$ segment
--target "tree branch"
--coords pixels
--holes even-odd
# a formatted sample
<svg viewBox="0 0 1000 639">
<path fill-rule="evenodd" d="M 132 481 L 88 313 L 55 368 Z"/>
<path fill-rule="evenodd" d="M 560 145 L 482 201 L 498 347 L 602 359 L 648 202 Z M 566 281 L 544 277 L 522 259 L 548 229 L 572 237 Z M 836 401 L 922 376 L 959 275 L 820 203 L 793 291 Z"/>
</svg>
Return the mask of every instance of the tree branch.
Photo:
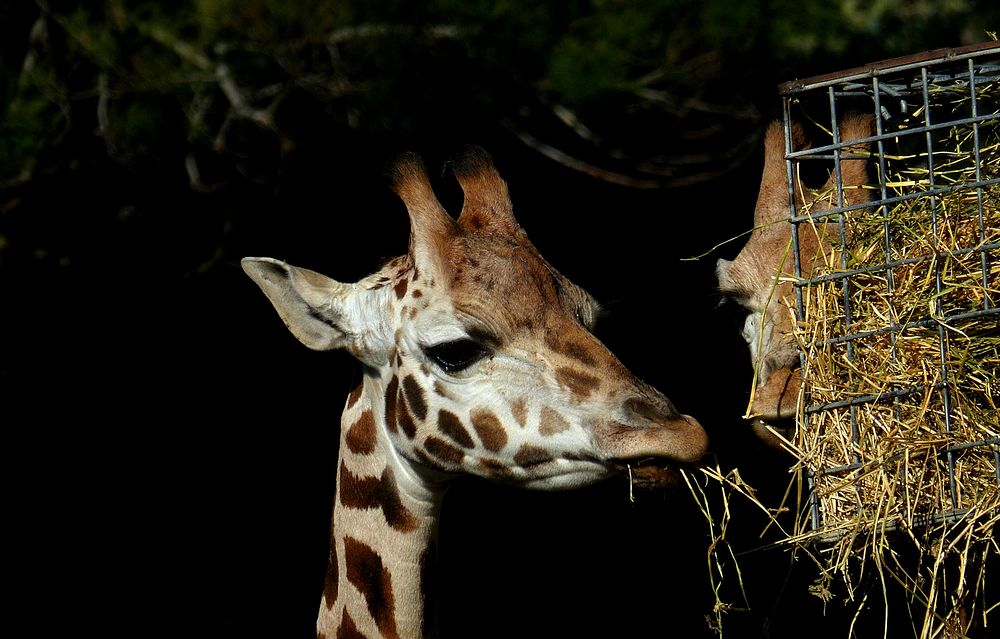
<svg viewBox="0 0 1000 639">
<path fill-rule="evenodd" d="M 524 144 L 552 160 L 566 167 L 603 181 L 633 188 L 651 189 L 663 186 L 659 181 L 637 179 L 618 173 L 606 170 L 583 161 L 539 140 L 519 127 L 509 120 L 502 120 L 502 125 L 513 133 Z"/>
</svg>

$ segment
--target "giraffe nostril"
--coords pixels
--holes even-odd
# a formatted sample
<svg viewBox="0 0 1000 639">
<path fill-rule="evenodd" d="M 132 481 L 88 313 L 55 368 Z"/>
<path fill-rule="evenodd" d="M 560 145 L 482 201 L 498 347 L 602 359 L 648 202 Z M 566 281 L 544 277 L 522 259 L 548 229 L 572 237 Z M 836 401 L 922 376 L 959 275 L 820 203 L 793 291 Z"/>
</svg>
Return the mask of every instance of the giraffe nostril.
<svg viewBox="0 0 1000 639">
<path fill-rule="evenodd" d="M 624 401 L 624 406 L 625 414 L 631 419 L 645 420 L 657 423 L 679 419 L 681 415 L 667 398 L 659 398 L 655 401 L 640 397 L 634 397 Z"/>
</svg>

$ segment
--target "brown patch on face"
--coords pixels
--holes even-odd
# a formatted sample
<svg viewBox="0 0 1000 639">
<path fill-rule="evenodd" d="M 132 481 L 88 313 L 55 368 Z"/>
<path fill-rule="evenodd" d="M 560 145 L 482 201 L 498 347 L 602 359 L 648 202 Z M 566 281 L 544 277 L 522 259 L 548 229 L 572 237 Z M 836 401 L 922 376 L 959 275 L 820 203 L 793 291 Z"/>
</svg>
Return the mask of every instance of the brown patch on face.
<svg viewBox="0 0 1000 639">
<path fill-rule="evenodd" d="M 491 458 L 480 458 L 477 463 L 484 470 L 486 475 L 493 477 L 510 477 L 512 474 L 510 468 L 504 463 L 499 460 Z"/>
<path fill-rule="evenodd" d="M 350 408 L 354 406 L 357 402 L 361 396 L 363 391 L 363 383 L 359 383 L 351 392 L 348 398 L 346 408 Z"/>
<path fill-rule="evenodd" d="M 524 398 L 519 398 L 511 402 L 511 410 L 515 419 L 522 428 L 526 426 L 527 420 L 527 404 Z"/>
<path fill-rule="evenodd" d="M 432 468 L 436 468 L 440 467 L 440 463 L 435 460 L 422 450 L 417 449 L 413 451 L 413 453 L 417 460 L 427 466 Z"/>
<path fill-rule="evenodd" d="M 359 418 L 348 430 L 345 436 L 346 443 L 349 450 L 355 454 L 364 455 L 370 454 L 375 451 L 376 441 L 376 435 L 373 414 L 371 410 L 365 410 Z"/>
<path fill-rule="evenodd" d="M 359 477 L 353 474 L 342 461 L 338 485 L 338 494 L 341 504 L 346 507 L 363 510 L 380 508 L 387 522 L 393 529 L 403 532 L 410 532 L 418 526 L 418 519 L 411 514 L 402 502 L 391 469 L 385 469 L 380 477 Z"/>
<path fill-rule="evenodd" d="M 440 381 L 435 381 L 433 386 L 435 393 L 442 397 L 449 399 L 453 399 L 450 394 Z"/>
<path fill-rule="evenodd" d="M 408 280 L 404 278 L 399 281 L 394 287 L 394 291 L 397 298 L 401 300 L 405 295 L 408 285 Z"/>
<path fill-rule="evenodd" d="M 520 329 L 525 331 L 532 332 L 536 329 L 537 323 L 535 318 L 529 317 L 519 318 L 515 326 Z"/>
<path fill-rule="evenodd" d="M 349 536 L 344 538 L 347 579 L 365 596 L 368 610 L 374 619 L 379 630 L 386 638 L 399 639 L 395 621 L 395 606 L 391 574 L 376 551 L 363 542 Z"/>
<path fill-rule="evenodd" d="M 549 348 L 558 353 L 577 360 L 585 365 L 590 366 L 596 365 L 597 361 L 592 352 L 592 346 L 581 341 L 567 340 L 561 340 L 559 334 L 553 331 L 550 331 L 545 333 L 545 343 Z"/>
<path fill-rule="evenodd" d="M 475 444 L 469 433 L 462 424 L 460 419 L 455 414 L 445 410 L 440 410 L 438 414 L 438 426 L 439 430 L 461 446 L 468 449 L 474 448 Z"/>
<path fill-rule="evenodd" d="M 423 390 L 412 375 L 407 375 L 403 380 L 403 390 L 410 407 L 418 420 L 422 422 L 426 420 L 427 414 L 427 405 Z"/>
<path fill-rule="evenodd" d="M 502 449 L 507 444 L 507 434 L 500 421 L 492 412 L 484 409 L 477 409 L 472 411 L 471 416 L 472 424 L 481 441 L 486 448 L 491 451 L 496 452 Z"/>
<path fill-rule="evenodd" d="M 396 409 L 398 392 L 398 378 L 393 376 L 386 388 L 384 413 L 386 425 L 392 433 L 397 432 Z"/>
<path fill-rule="evenodd" d="M 418 311 L 416 307 L 410 307 L 408 310 L 408 315 L 411 320 L 416 318 L 418 313 Z"/>
<path fill-rule="evenodd" d="M 457 465 L 461 463 L 464 458 L 464 454 L 461 450 L 441 439 L 430 435 L 425 442 L 425 448 L 433 455 L 441 460 L 451 464 Z"/>
<path fill-rule="evenodd" d="M 423 293 L 420 289 L 415 289 L 412 294 L 413 299 L 414 298 L 418 298 L 422 297 Z"/>
<path fill-rule="evenodd" d="M 336 639 L 369 639 L 357 628 L 356 624 L 345 608 L 343 612 L 342 620 L 338 627 L 337 632 Z"/>
<path fill-rule="evenodd" d="M 569 388 L 573 394 L 583 398 L 587 397 L 595 390 L 599 388 L 601 383 L 599 378 L 567 367 L 561 367 L 556 370 L 556 379 L 560 384 Z"/>
<path fill-rule="evenodd" d="M 474 230 L 481 230 L 487 223 L 487 218 L 480 212 L 478 211 L 470 215 L 463 217 L 463 222 L 468 224 L 468 227 Z"/>
<path fill-rule="evenodd" d="M 402 392 L 397 397 L 397 411 L 396 409 L 397 424 L 403 431 L 409 439 L 413 439 L 416 434 L 416 425 L 412 416 L 404 400 Z"/>
<path fill-rule="evenodd" d="M 550 407 L 546 406 L 541 409 L 539 425 L 539 433 L 544 436 L 551 436 L 569 429 L 571 424 L 559 413 Z"/>
<path fill-rule="evenodd" d="M 538 465 L 553 461 L 553 456 L 547 451 L 539 447 L 528 444 L 523 444 L 514 456 L 515 463 L 522 467 L 529 467 Z"/>
</svg>

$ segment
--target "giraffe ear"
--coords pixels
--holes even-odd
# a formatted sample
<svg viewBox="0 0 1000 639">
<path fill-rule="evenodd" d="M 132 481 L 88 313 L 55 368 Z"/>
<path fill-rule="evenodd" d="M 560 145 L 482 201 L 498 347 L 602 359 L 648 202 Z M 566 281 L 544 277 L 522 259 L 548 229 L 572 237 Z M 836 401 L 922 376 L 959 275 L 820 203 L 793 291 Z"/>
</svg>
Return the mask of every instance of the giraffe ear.
<svg viewBox="0 0 1000 639">
<path fill-rule="evenodd" d="M 523 234 L 523 230 L 514 218 L 507 185 L 494 166 L 491 156 L 480 147 L 471 146 L 452 161 L 453 171 L 464 193 L 464 203 L 458 222 L 462 229 L 473 231 L 488 227 L 493 228 L 506 235 Z"/>
<path fill-rule="evenodd" d="M 275 259 L 247 257 L 241 261 L 244 270 L 266 295 L 289 330 L 306 346 L 315 350 L 330 350 L 345 347 L 364 361 L 371 350 L 370 329 L 379 323 L 368 322 L 362 314 L 370 305 L 361 303 L 361 297 L 372 292 L 339 282 L 311 270 L 295 267 Z"/>
</svg>

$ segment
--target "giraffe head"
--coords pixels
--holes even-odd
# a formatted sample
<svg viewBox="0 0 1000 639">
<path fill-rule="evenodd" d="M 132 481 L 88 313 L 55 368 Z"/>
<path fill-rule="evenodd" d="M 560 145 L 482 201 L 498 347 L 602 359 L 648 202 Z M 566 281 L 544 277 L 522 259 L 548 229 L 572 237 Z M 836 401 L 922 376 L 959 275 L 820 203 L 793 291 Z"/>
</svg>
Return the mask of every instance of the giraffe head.
<svg viewBox="0 0 1000 639">
<path fill-rule="evenodd" d="M 473 148 L 452 165 L 464 193 L 464 208 L 456 221 L 437 200 L 420 159 L 411 155 L 400 157 L 392 171 L 394 189 L 407 207 L 411 229 L 408 253 L 387 263 L 380 271 L 354 284 L 339 283 L 320 274 L 267 258 L 245 258 L 243 267 L 268 296 L 286 325 L 305 345 L 318 350 L 346 348 L 365 365 L 366 393 L 373 395 L 374 436 L 384 438 L 398 454 L 423 471 L 471 474 L 533 488 L 567 488 L 588 484 L 632 466 L 640 470 L 633 476 L 655 483 L 665 460 L 692 462 L 703 456 L 708 438 L 696 420 L 680 414 L 662 394 L 639 380 L 590 332 L 599 308 L 591 296 L 554 269 L 538 252 L 514 218 L 507 188 L 485 151 Z"/>
<path fill-rule="evenodd" d="M 789 199 L 784 130 L 780 122 L 774 122 L 767 129 L 764 144 L 764 168 L 754 215 L 754 227 L 746 244 L 733 261 L 720 259 L 716 265 L 720 292 L 749 311 L 742 334 L 750 349 L 758 380 L 749 416 L 756 418 L 753 430 L 767 442 L 780 448 L 780 443 L 760 420 L 774 426 L 773 422 L 788 420 L 795 417 L 801 383 L 798 369 L 800 351 L 794 336 L 795 301 L 792 281 L 795 274 L 792 241 L 792 225 L 789 221 Z M 807 211 L 817 215 L 837 205 L 839 193 L 845 206 L 868 201 L 866 159 L 841 160 L 840 181 L 833 173 L 823 186 L 816 190 L 804 189 L 795 179 L 793 197 L 797 214 Z M 817 223 L 799 226 L 798 239 L 801 276 L 810 277 L 816 263 L 830 253 L 835 224 L 822 218 Z M 840 139 L 844 143 L 872 136 L 874 127 L 872 116 L 844 116 L 839 126 Z M 793 150 L 809 148 L 801 125 L 792 123 L 789 133 Z M 867 154 L 870 144 L 862 143 L 844 147 L 844 152 Z M 790 434 L 785 428 L 778 427 L 779 432 Z"/>
</svg>

